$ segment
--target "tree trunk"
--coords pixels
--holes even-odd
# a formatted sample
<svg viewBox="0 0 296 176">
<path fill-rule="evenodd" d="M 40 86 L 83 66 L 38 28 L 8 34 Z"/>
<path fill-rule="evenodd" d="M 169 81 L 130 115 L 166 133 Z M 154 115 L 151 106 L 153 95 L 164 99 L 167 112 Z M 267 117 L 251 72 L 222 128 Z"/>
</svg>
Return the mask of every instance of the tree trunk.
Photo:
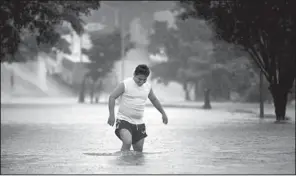
<svg viewBox="0 0 296 176">
<path fill-rule="evenodd" d="M 79 98 L 78 102 L 80 103 L 84 103 L 85 101 L 85 85 L 87 78 L 86 76 L 85 76 L 81 84 L 81 89 L 79 94 Z"/>
<path fill-rule="evenodd" d="M 211 109 L 212 108 L 210 104 L 210 89 L 205 89 L 204 96 L 204 103 L 203 108 L 206 109 Z"/>
<path fill-rule="evenodd" d="M 93 103 L 94 93 L 95 86 L 95 82 L 94 81 L 91 85 L 90 96 L 90 103 L 92 104 Z"/>
<path fill-rule="evenodd" d="M 98 81 L 97 77 L 96 79 L 95 77 L 92 81 L 92 83 L 90 93 L 90 102 L 93 103 L 95 88 L 96 88 L 96 84 Z M 97 87 L 97 90 L 100 90 L 101 84 L 101 80 L 99 80 L 99 83 Z"/>
<path fill-rule="evenodd" d="M 195 89 L 194 93 L 195 101 L 198 101 L 199 87 L 199 82 L 195 82 L 195 86 L 194 91 Z"/>
<path fill-rule="evenodd" d="M 15 84 L 14 77 L 14 73 L 13 69 L 9 72 L 11 73 L 10 76 L 10 82 L 11 90 L 14 90 L 14 84 L 15 86 L 14 82 Z"/>
<path fill-rule="evenodd" d="M 186 101 L 190 101 L 190 97 L 189 93 L 188 86 L 187 82 L 184 82 L 183 85 L 183 89 L 185 92 L 185 99 Z"/>
<path fill-rule="evenodd" d="M 227 88 L 227 100 L 230 101 L 231 99 L 231 89 L 229 88 Z"/>
<path fill-rule="evenodd" d="M 99 100 L 102 92 L 102 84 L 103 84 L 102 80 L 99 80 L 99 83 L 97 87 L 97 98 L 96 96 L 97 100 Z M 97 101 L 97 103 L 98 103 L 98 102 Z"/>
<path fill-rule="evenodd" d="M 286 120 L 286 109 L 288 94 L 288 90 L 284 89 L 280 84 L 274 84 L 270 86 L 270 91 L 273 97 L 274 104 L 275 108 L 276 120 L 278 122 L 285 120 Z"/>
</svg>

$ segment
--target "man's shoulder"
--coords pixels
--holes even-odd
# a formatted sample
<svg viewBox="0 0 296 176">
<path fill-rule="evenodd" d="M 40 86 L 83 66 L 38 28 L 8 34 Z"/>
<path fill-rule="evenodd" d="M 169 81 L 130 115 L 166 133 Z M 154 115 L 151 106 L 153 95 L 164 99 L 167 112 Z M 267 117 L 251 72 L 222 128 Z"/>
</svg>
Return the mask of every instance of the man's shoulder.
<svg viewBox="0 0 296 176">
<path fill-rule="evenodd" d="M 146 87 L 150 89 L 152 88 L 152 84 L 151 83 L 147 81 L 145 84 Z"/>
<path fill-rule="evenodd" d="M 133 79 L 130 77 L 126 78 L 122 81 L 122 82 L 125 88 L 130 87 L 132 84 Z"/>
<path fill-rule="evenodd" d="M 129 77 L 124 79 L 120 82 L 123 83 L 131 82 L 131 77 Z"/>
<path fill-rule="evenodd" d="M 133 80 L 132 79 L 132 77 L 127 77 L 129 78 L 126 78 L 122 81 L 124 82 Z"/>
</svg>

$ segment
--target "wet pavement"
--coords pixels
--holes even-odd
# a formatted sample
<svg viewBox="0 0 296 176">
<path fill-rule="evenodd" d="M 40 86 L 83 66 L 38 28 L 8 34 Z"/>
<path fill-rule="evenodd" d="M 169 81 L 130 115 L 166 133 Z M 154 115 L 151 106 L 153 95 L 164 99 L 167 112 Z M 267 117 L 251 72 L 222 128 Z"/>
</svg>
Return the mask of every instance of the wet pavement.
<svg viewBox="0 0 296 176">
<path fill-rule="evenodd" d="M 161 123 L 161 116 L 155 108 L 147 107 L 145 114 L 148 135 L 146 139 L 143 153 L 131 152 L 123 153 L 117 152 L 120 148 L 121 143 L 114 134 L 114 129 L 106 124 L 108 113 L 107 105 L 86 105 L 72 104 L 44 105 L 14 105 L 2 107 L 1 112 L 1 174 L 295 174 L 295 121 L 285 124 L 274 124 L 274 119 L 261 120 L 248 113 L 229 112 L 223 109 L 215 110 L 207 110 L 187 108 L 166 108 L 170 123 L 166 126 Z"/>
</svg>

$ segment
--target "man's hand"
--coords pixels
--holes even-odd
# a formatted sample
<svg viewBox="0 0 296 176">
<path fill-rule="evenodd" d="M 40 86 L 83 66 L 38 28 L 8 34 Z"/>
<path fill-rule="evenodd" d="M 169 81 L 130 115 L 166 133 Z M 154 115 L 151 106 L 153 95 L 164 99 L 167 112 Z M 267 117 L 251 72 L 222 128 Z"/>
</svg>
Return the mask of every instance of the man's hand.
<svg viewBox="0 0 296 176">
<path fill-rule="evenodd" d="M 162 115 L 162 119 L 164 124 L 167 124 L 168 123 L 168 119 L 165 113 L 163 114 Z"/>
<path fill-rule="evenodd" d="M 115 118 L 114 115 L 110 115 L 108 119 L 108 122 L 107 123 L 111 126 L 113 126 L 115 122 Z"/>
</svg>

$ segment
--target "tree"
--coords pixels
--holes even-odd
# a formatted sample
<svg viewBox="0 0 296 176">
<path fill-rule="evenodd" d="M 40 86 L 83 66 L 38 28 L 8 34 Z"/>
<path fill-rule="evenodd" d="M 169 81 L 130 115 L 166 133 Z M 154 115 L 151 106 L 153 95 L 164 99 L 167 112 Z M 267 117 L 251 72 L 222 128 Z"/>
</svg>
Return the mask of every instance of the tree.
<svg viewBox="0 0 296 176">
<path fill-rule="evenodd" d="M 27 57 L 22 57 L 16 58 L 15 55 L 18 52 L 21 45 L 25 46 L 30 49 L 35 48 L 31 42 L 36 43 L 40 50 L 40 47 L 44 49 L 50 49 L 54 46 L 60 48 L 58 42 L 60 41 L 61 35 L 58 31 L 59 26 L 64 22 L 70 23 L 73 29 L 79 34 L 83 34 L 83 22 L 81 19 L 81 15 L 89 15 L 91 10 L 97 10 L 100 5 L 100 1 L 26 1 L 14 1 L 3 0 L 0 4 L 1 8 L 0 12 L 1 18 L 0 24 L 1 46 L 0 57 L 2 62 L 23 62 L 27 60 Z M 42 47 L 42 44 L 46 46 Z"/>
<path fill-rule="evenodd" d="M 91 43 L 92 41 L 92 47 L 88 50 L 83 50 L 84 54 L 88 55 L 90 62 L 87 66 L 88 72 L 87 72 L 83 81 L 81 91 L 79 97 L 79 102 L 84 102 L 85 83 L 87 79 L 91 80 L 92 84 L 91 89 L 91 103 L 93 99 L 94 87 L 99 79 L 104 77 L 111 72 L 114 67 L 114 63 L 121 59 L 121 35 L 119 30 L 115 29 L 109 29 L 109 33 L 105 33 L 101 31 L 95 31 L 90 33 Z M 133 44 L 129 42 L 130 38 L 130 35 L 125 36 L 125 40 L 127 40 L 126 45 L 125 52 L 133 47 Z M 98 88 L 100 91 L 102 83 L 100 81 Z"/>
<path fill-rule="evenodd" d="M 199 99 L 200 93 L 204 93 L 204 89 L 208 88 L 211 89 L 211 94 L 217 98 L 221 97 L 230 98 L 230 90 L 233 85 L 233 72 L 242 71 L 246 68 L 234 67 L 234 58 L 240 57 L 244 54 L 237 48 L 227 43 L 218 41 L 214 39 L 210 28 L 209 28 L 202 19 L 196 23 L 194 19 L 183 21 L 177 18 L 176 23 L 177 29 L 172 28 L 168 28 L 166 22 L 155 22 L 154 27 L 154 32 L 151 36 L 151 42 L 148 50 L 152 53 L 159 53 L 163 52 L 168 56 L 168 61 L 153 65 L 151 69 L 153 73 L 152 79 L 159 79 L 162 83 L 167 83 L 170 81 L 176 81 L 182 84 L 185 92 L 185 100 L 190 100 L 189 92 L 194 84 L 195 94 L 195 100 Z M 237 64 L 246 64 L 246 60 L 240 59 L 241 60 L 236 60 Z"/>
<path fill-rule="evenodd" d="M 281 1 L 276 0 L 250 1 L 245 1 L 241 0 L 231 1 L 223 0 L 219 1 L 213 0 L 201 0 L 197 1 L 181 1 L 180 4 L 184 10 L 180 17 L 183 19 L 193 18 L 197 19 L 202 18 L 206 20 L 215 30 L 218 38 L 242 46 L 245 51 L 249 53 L 250 57 L 257 65 L 263 73 L 270 84 L 269 89 L 273 97 L 275 108 L 276 120 L 280 121 L 285 119 L 286 106 L 288 93 L 291 89 L 296 76 L 294 71 L 296 67 L 296 53 L 293 46 L 296 44 L 296 12 L 294 8 L 296 5 L 296 1 L 291 0 Z"/>
<path fill-rule="evenodd" d="M 193 23 L 177 20 L 176 23 L 177 28 L 168 28 L 167 23 L 165 22 L 155 22 L 154 27 L 154 33 L 150 36 L 151 42 L 150 41 L 149 51 L 152 53 L 161 53 L 163 48 L 163 52 L 169 57 L 168 62 L 162 63 L 160 65 L 156 65 L 152 67 L 152 72 L 154 69 L 154 75 L 153 77 L 162 79 L 163 82 L 174 81 L 180 82 L 183 86 L 185 93 L 185 99 L 189 101 L 189 84 L 191 83 L 195 84 L 197 79 L 186 74 L 188 67 L 189 58 L 193 56 L 203 57 L 209 55 L 212 49 L 211 46 L 211 31 L 206 29 L 206 27 L 202 21 L 199 23 Z M 198 30 L 199 35 L 192 35 Z M 164 70 L 168 70 L 170 72 L 164 72 Z M 161 73 L 160 76 L 156 74 Z M 169 69 L 171 68 L 177 68 L 175 69 Z M 156 71 L 160 69 L 162 71 Z M 165 74 L 168 75 L 170 76 L 165 76 Z"/>
</svg>

